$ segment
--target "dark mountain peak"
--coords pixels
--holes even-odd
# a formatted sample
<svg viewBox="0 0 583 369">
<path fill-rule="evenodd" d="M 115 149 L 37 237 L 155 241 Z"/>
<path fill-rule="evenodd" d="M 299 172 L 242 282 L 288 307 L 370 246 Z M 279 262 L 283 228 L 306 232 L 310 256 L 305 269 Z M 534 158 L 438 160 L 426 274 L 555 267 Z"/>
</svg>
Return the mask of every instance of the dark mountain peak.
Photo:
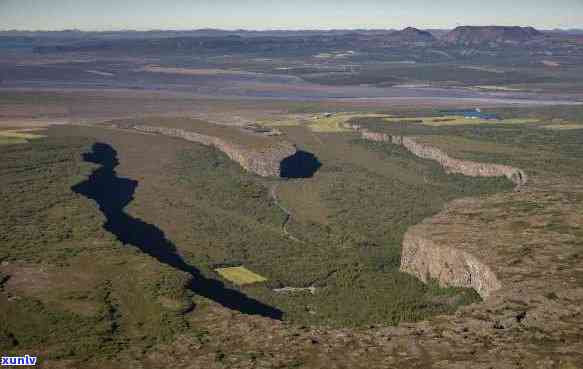
<svg viewBox="0 0 583 369">
<path fill-rule="evenodd" d="M 391 39 L 406 42 L 425 42 L 432 41 L 436 38 L 429 32 L 425 31 L 412 27 L 407 27 L 405 29 L 391 33 L 390 36 Z"/>
</svg>

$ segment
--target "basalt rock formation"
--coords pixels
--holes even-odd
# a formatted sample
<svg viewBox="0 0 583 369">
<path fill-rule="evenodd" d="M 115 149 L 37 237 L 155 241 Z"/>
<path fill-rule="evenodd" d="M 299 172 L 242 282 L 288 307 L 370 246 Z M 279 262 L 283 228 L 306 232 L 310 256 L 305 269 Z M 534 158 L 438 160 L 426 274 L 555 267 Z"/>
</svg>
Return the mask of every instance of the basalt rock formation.
<svg viewBox="0 0 583 369">
<path fill-rule="evenodd" d="M 182 129 L 141 125 L 136 125 L 131 128 L 144 132 L 155 133 L 180 138 L 205 145 L 215 147 L 224 153 L 231 159 L 239 163 L 244 169 L 264 177 L 280 177 L 282 173 L 281 163 L 287 158 L 292 157 L 297 151 L 295 145 L 284 141 L 275 143 L 268 147 L 259 149 L 253 149 L 229 142 L 221 138 L 202 134 L 195 132 Z"/>
<path fill-rule="evenodd" d="M 405 235 L 402 245 L 401 266 L 401 271 L 411 274 L 426 283 L 431 279 L 437 280 L 441 286 L 452 286 L 470 288 L 474 289 L 483 298 L 487 298 L 493 292 L 501 288 L 501 284 L 496 275 L 489 267 L 473 255 L 461 249 L 448 245 L 437 244 L 428 237 L 424 237 L 421 230 L 428 225 L 424 223 L 409 229 Z"/>
<path fill-rule="evenodd" d="M 235 314 L 218 306 L 206 311 L 207 315 L 197 322 L 199 328 L 212 332 L 211 341 L 203 346 L 193 335 L 184 336 L 148 355 L 154 359 L 172 361 L 164 367 L 197 368 L 225 368 L 225 364 L 217 360 L 216 352 L 234 352 L 228 367 L 249 369 L 259 367 L 345 368 L 366 369 L 376 368 L 495 369 L 572 369 L 583 368 L 583 270 L 581 266 L 581 241 L 583 201 L 583 187 L 578 183 L 545 183 L 538 177 L 524 191 L 502 193 L 478 199 L 461 199 L 450 203 L 444 211 L 409 230 L 405 246 L 417 244 L 417 256 L 444 254 L 439 260 L 452 263 L 452 278 L 469 283 L 481 291 L 484 302 L 462 307 L 455 315 L 433 317 L 428 321 L 400 324 L 396 327 L 378 326 L 363 329 L 311 327 L 301 327 L 260 317 Z M 558 232 L 539 225 L 550 224 L 561 218 L 574 232 Z M 177 351 L 188 357 L 188 366 L 173 365 Z M 465 278 L 462 271 L 464 262 L 476 268 Z M 240 353 L 260 352 L 256 362 Z M 522 204 L 538 204 L 525 212 Z M 518 231 L 515 222 L 522 224 Z M 404 254 L 411 256 L 411 249 Z"/>
<path fill-rule="evenodd" d="M 426 283 L 430 279 L 437 280 L 441 285 L 472 288 L 478 292 L 482 298 L 486 298 L 493 292 L 501 288 L 502 284 L 491 268 L 474 255 L 462 249 L 445 244 L 437 244 L 429 237 L 424 237 L 421 230 L 428 225 L 423 223 L 409 229 L 405 235 L 402 246 L 401 270 L 415 276 Z M 415 155 L 422 158 L 436 161 L 449 173 L 456 173 L 476 177 L 484 177 L 505 176 L 519 187 L 525 185 L 527 180 L 526 174 L 520 169 L 504 165 L 476 162 L 452 158 L 445 152 L 435 147 L 417 142 L 413 137 L 395 136 L 362 129 L 356 125 L 350 127 L 360 132 L 363 139 L 378 142 L 385 142 L 402 146 Z"/>
<path fill-rule="evenodd" d="M 436 161 L 449 173 L 455 173 L 475 177 L 492 177 L 505 176 L 519 187 L 525 185 L 527 181 L 527 176 L 523 170 L 506 165 L 483 163 L 453 158 L 443 151 L 435 147 L 417 142 L 414 137 L 398 136 L 393 136 L 383 133 L 372 132 L 368 130 L 353 127 L 361 132 L 361 137 L 366 140 L 396 144 L 404 147 L 415 155 L 422 158 Z"/>
</svg>

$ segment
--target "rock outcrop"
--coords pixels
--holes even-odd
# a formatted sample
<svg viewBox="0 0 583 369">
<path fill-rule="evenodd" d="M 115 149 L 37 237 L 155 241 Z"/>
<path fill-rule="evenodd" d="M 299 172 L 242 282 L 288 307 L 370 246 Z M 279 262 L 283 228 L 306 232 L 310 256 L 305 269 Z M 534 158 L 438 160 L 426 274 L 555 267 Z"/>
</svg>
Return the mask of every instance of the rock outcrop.
<svg viewBox="0 0 583 369">
<path fill-rule="evenodd" d="M 281 177 L 281 162 L 285 159 L 294 155 L 297 151 L 295 145 L 287 142 L 277 142 L 266 148 L 260 149 L 253 149 L 229 142 L 221 138 L 202 134 L 195 132 L 182 129 L 141 125 L 136 125 L 131 128 L 144 132 L 155 133 L 180 138 L 205 145 L 215 147 L 226 154 L 229 158 L 239 163 L 244 169 L 264 177 Z"/>
<path fill-rule="evenodd" d="M 426 283 L 431 279 L 437 280 L 441 286 L 450 286 L 472 288 L 484 299 L 489 297 L 491 293 L 501 288 L 501 284 L 496 275 L 489 267 L 473 255 L 457 247 L 435 243 L 430 238 L 424 237 L 423 232 L 418 232 L 419 226 L 414 226 L 409 229 L 403 238 L 401 260 L 401 271 L 411 274 Z"/>
<path fill-rule="evenodd" d="M 435 147 L 417 142 L 414 137 L 398 136 L 393 136 L 383 133 L 373 132 L 353 126 L 352 128 L 361 131 L 361 138 L 372 141 L 390 143 L 402 146 L 415 155 L 422 158 L 436 161 L 449 173 L 455 173 L 475 177 L 494 177 L 505 176 L 518 186 L 522 186 L 526 184 L 527 180 L 527 175 L 523 170 L 506 165 L 483 163 L 453 158 L 443 151 Z"/>
<path fill-rule="evenodd" d="M 175 340 L 147 355 L 154 360 L 164 359 L 167 367 L 179 367 L 186 360 L 191 367 L 224 368 L 226 363 L 217 360 L 216 352 L 262 352 L 256 363 L 241 354 L 238 362 L 232 361 L 229 367 L 244 368 L 287 366 L 300 366 L 307 369 L 324 368 L 378 369 L 382 368 L 485 369 L 583 369 L 583 270 L 581 266 L 581 238 L 576 234 L 557 233 L 537 224 L 547 224 L 560 217 L 576 229 L 583 230 L 583 201 L 572 201 L 576 198 L 583 199 L 583 186 L 578 182 L 548 186 L 538 177 L 522 192 L 507 192 L 477 199 L 461 199 L 449 204 L 447 209 L 411 229 L 407 237 L 410 245 L 415 244 L 422 254 L 433 248 L 447 254 L 457 248 L 459 255 L 448 255 L 463 262 L 463 255 L 471 255 L 496 276 L 502 286 L 495 290 L 479 265 L 470 275 L 483 281 L 483 302 L 461 307 L 454 315 L 436 316 L 427 321 L 400 324 L 396 327 L 381 324 L 361 329 L 345 328 L 307 327 L 233 312 L 212 304 L 197 321 L 197 327 L 213 333 L 208 336 L 213 341 L 205 347 L 194 335 Z M 511 205 L 527 203 L 541 205 L 526 212 L 519 206 Z M 524 224 L 518 230 L 514 220 Z M 475 262 L 471 258 L 465 261 L 471 265 Z M 485 223 L 482 216 L 492 219 Z"/>
<path fill-rule="evenodd" d="M 459 247 L 453 247 L 445 243 L 435 243 L 421 231 L 426 226 L 422 223 L 409 229 L 405 235 L 402 246 L 401 270 L 415 276 L 426 283 L 431 279 L 437 280 L 440 285 L 473 288 L 483 298 L 487 298 L 495 291 L 503 287 L 497 276 L 489 266 L 473 254 Z M 504 165 L 476 162 L 452 158 L 445 152 L 435 147 L 418 142 L 414 137 L 395 136 L 363 129 L 357 125 L 351 125 L 352 129 L 360 132 L 362 138 L 370 141 L 391 143 L 402 146 L 415 155 L 422 158 L 436 161 L 449 173 L 456 173 L 476 177 L 490 177 L 505 176 L 519 187 L 525 185 L 527 181 L 527 175 L 520 169 Z"/>
</svg>

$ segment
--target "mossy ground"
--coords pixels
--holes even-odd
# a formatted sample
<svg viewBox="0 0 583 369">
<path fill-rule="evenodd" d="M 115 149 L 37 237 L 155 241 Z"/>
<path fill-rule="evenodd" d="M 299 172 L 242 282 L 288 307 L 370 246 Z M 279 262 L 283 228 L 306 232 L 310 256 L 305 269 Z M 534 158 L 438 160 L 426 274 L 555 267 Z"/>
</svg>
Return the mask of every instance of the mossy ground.
<svg viewBox="0 0 583 369">
<path fill-rule="evenodd" d="M 81 154 L 91 145 L 91 140 L 82 138 L 50 138 L 1 147 L 3 160 L 0 166 L 0 193 L 2 205 L 2 216 L 0 220 L 0 253 L 2 280 L 0 298 L 0 348 L 5 354 L 38 352 L 42 360 L 70 360 L 80 362 L 96 357 L 107 359 L 122 351 L 131 350 L 136 353 L 148 346 L 167 340 L 188 327 L 183 318 L 160 302 L 162 297 L 188 304 L 188 296 L 182 285 L 164 285 L 163 280 L 186 278 L 180 273 L 159 264 L 155 260 L 121 244 L 101 228 L 104 220 L 95 205 L 72 192 L 70 187 L 81 180 L 93 169 L 91 165 L 81 162 Z"/>
</svg>

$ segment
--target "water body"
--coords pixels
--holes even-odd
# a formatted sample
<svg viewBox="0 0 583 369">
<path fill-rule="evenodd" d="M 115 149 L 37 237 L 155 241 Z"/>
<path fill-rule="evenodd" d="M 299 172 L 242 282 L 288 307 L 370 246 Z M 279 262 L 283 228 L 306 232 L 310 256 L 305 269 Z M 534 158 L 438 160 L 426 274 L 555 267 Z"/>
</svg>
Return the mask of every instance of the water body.
<svg viewBox="0 0 583 369">
<path fill-rule="evenodd" d="M 147 223 L 124 212 L 124 208 L 134 200 L 133 196 L 138 185 L 138 181 L 127 178 L 118 177 L 115 169 L 118 165 L 117 152 L 109 145 L 102 143 L 97 143 L 92 147 L 92 152 L 84 155 L 84 160 L 101 166 L 92 173 L 88 180 L 72 187 L 73 191 L 97 202 L 101 211 L 107 220 L 103 227 L 113 234 L 124 244 L 135 246 L 145 253 L 155 258 L 160 262 L 179 270 L 189 273 L 192 277 L 190 288 L 194 293 L 210 299 L 226 307 L 246 314 L 259 315 L 276 319 L 282 319 L 283 312 L 249 297 L 239 291 L 227 287 L 220 281 L 208 278 L 202 275 L 196 267 L 187 263 L 179 254 L 175 245 L 167 239 L 163 231 L 152 224 Z"/>
</svg>

